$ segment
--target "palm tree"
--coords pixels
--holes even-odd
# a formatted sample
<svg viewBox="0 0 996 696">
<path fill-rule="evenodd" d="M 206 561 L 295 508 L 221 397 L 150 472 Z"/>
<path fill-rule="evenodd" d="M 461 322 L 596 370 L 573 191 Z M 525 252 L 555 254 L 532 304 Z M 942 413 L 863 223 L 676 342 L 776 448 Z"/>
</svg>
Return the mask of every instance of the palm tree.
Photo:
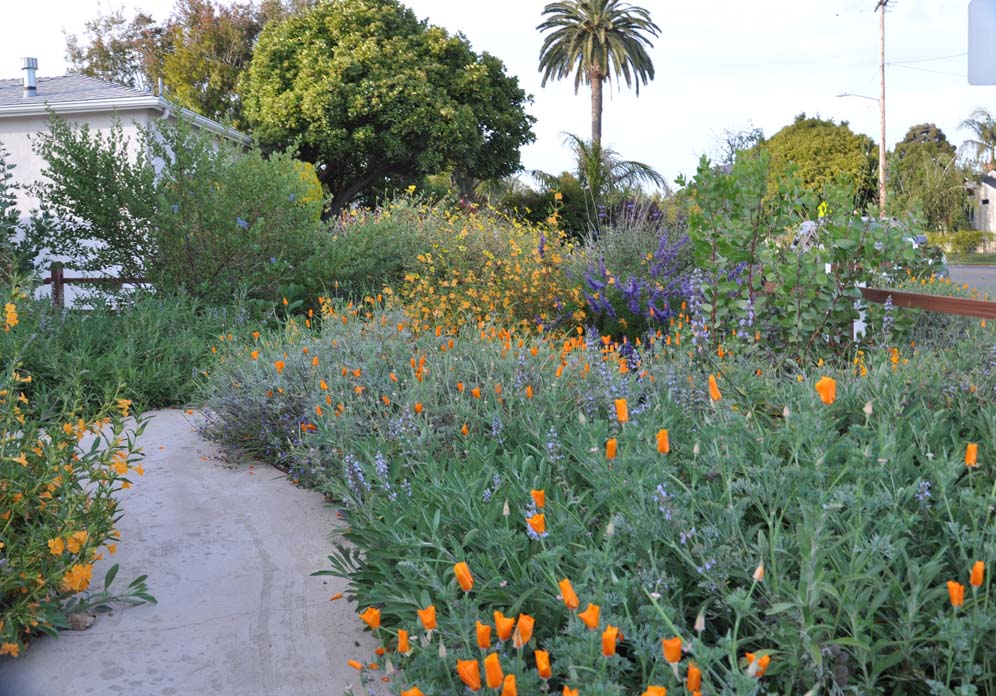
<svg viewBox="0 0 996 696">
<path fill-rule="evenodd" d="M 965 120 L 958 127 L 969 130 L 976 136 L 962 144 L 963 148 L 974 150 L 976 157 L 981 160 L 987 169 L 992 169 L 996 163 L 996 119 L 987 109 L 980 107 L 972 112 L 969 118 Z"/>
<path fill-rule="evenodd" d="M 573 72 L 576 95 L 582 82 L 591 86 L 592 131 L 591 143 L 600 147 L 602 131 L 601 127 L 603 82 L 611 78 L 624 79 L 628 88 L 634 85 L 638 96 L 641 81 L 644 85 L 654 78 L 654 67 L 647 51 L 653 45 L 648 35 L 659 37 L 659 27 L 653 23 L 647 10 L 614 0 L 566 0 L 547 4 L 542 13 L 547 18 L 536 28 L 542 32 L 552 30 L 545 38 L 540 52 L 539 69 L 543 73 L 542 86 L 550 79 L 563 79 Z"/>
</svg>

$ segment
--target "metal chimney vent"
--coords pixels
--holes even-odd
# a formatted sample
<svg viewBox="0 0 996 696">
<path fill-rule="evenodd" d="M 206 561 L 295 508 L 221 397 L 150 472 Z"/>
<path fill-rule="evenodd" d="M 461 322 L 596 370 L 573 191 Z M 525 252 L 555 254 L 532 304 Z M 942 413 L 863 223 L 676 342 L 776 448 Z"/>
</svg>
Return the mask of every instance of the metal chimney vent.
<svg viewBox="0 0 996 696">
<path fill-rule="evenodd" d="M 38 61 L 36 58 L 26 57 L 22 59 L 22 68 L 25 72 L 23 82 L 23 97 L 33 97 L 37 95 L 37 86 L 36 73 L 38 66 Z"/>
</svg>

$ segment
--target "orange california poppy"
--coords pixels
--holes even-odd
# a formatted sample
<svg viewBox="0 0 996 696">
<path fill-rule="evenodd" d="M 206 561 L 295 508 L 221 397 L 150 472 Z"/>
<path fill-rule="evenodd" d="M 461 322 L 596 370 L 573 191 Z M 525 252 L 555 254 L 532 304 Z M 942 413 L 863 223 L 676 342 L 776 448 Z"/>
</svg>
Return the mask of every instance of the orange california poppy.
<svg viewBox="0 0 996 696">
<path fill-rule="evenodd" d="M 526 645 L 532 638 L 535 620 L 532 616 L 520 612 L 513 636 L 513 644 L 516 649 L 520 649 Z"/>
<path fill-rule="evenodd" d="M 670 639 L 662 639 L 662 646 L 665 659 L 668 663 L 673 664 L 681 661 L 682 657 L 682 641 L 680 637 L 676 636 Z"/>
<path fill-rule="evenodd" d="M 545 515 L 541 513 L 538 513 L 526 519 L 529 526 L 536 534 L 540 536 L 544 535 L 546 531 L 545 524 Z"/>
<path fill-rule="evenodd" d="M 506 641 L 511 637 L 514 629 L 515 619 L 511 617 L 505 617 L 500 611 L 495 611 L 494 616 L 497 636 L 499 640 Z"/>
<path fill-rule="evenodd" d="M 474 398 L 479 399 L 481 395 L 481 393 L 480 388 L 476 387 L 471 390 L 471 392 Z"/>
<path fill-rule="evenodd" d="M 480 667 L 477 660 L 457 660 L 457 672 L 460 679 L 471 691 L 477 691 L 481 689 Z"/>
<path fill-rule="evenodd" d="M 473 577 L 466 562 L 459 562 L 454 565 L 454 573 L 458 583 L 464 592 L 468 592 L 472 589 L 474 582 Z"/>
<path fill-rule="evenodd" d="M 578 613 L 578 618 L 591 630 L 597 629 L 599 622 L 600 607 L 597 605 L 589 603 L 588 607 L 582 612 Z"/>
<path fill-rule="evenodd" d="M 545 490 L 540 490 L 534 489 L 530 491 L 530 494 L 534 503 L 537 508 L 543 508 L 545 505 Z"/>
<path fill-rule="evenodd" d="M 628 406 L 626 398 L 619 398 L 614 400 L 615 409 L 616 413 L 616 417 L 619 423 L 624 423 L 628 421 Z"/>
<path fill-rule="evenodd" d="M 552 674 L 549 655 L 548 651 L 536 650 L 534 654 L 538 674 L 540 678 L 545 680 L 550 678 Z"/>
<path fill-rule="evenodd" d="M 979 587 L 984 583 L 985 563 L 981 560 L 975 562 L 971 570 L 970 583 L 973 587 Z"/>
<path fill-rule="evenodd" d="M 976 467 L 977 463 L 978 443 L 968 443 L 966 447 L 965 462 L 968 467 Z"/>
<path fill-rule="evenodd" d="M 961 607 L 964 603 L 964 598 L 965 586 L 955 581 L 947 581 L 947 586 L 950 602 L 953 607 Z"/>
<path fill-rule="evenodd" d="M 437 629 L 436 608 L 433 604 L 423 609 L 418 609 L 417 612 L 420 622 L 427 631 L 431 631 Z"/>
<path fill-rule="evenodd" d="M 562 692 L 562 696 L 579 696 L 579 690 L 576 688 L 573 689 L 565 685 Z"/>
<path fill-rule="evenodd" d="M 668 454 L 670 450 L 669 435 L 667 429 L 660 429 L 657 434 L 656 438 L 657 442 L 657 451 L 662 454 Z"/>
<path fill-rule="evenodd" d="M 418 687 L 414 686 L 410 689 L 401 691 L 401 696 L 425 696 L 424 692 L 422 692 Z"/>
<path fill-rule="evenodd" d="M 397 651 L 400 653 L 405 654 L 411 651 L 408 631 L 403 629 L 398 629 L 398 642 Z"/>
<path fill-rule="evenodd" d="M 359 615 L 362 621 L 368 625 L 371 629 L 375 629 L 379 628 L 381 618 L 379 609 L 373 607 L 369 607 Z"/>
<path fill-rule="evenodd" d="M 414 406 L 414 410 L 416 414 L 421 414 L 423 410 L 423 406 L 421 402 L 416 402 Z"/>
<path fill-rule="evenodd" d="M 610 438 L 606 441 L 605 450 L 605 456 L 609 461 L 616 459 L 618 443 L 616 438 Z"/>
<path fill-rule="evenodd" d="M 655 685 L 648 685 L 646 691 L 645 690 L 641 696 L 666 696 L 667 692 L 666 687 Z"/>
<path fill-rule="evenodd" d="M 274 364 L 276 370 L 278 374 L 282 374 L 285 368 L 285 363 L 281 360 L 277 360 Z"/>
<path fill-rule="evenodd" d="M 517 692 L 516 679 L 514 674 L 509 674 L 504 677 L 504 679 L 502 687 L 501 696 L 518 696 Z"/>
<path fill-rule="evenodd" d="M 502 686 L 504 678 L 503 672 L 500 663 L 498 653 L 491 653 L 484 659 L 486 683 L 489 688 L 496 689 Z"/>
<path fill-rule="evenodd" d="M 722 397 L 721 393 L 718 387 L 716 379 L 714 375 L 710 374 L 708 379 L 709 387 L 709 391 L 710 397 L 712 401 L 719 401 Z"/>
<path fill-rule="evenodd" d="M 688 666 L 686 681 L 686 688 L 691 692 L 699 691 L 701 688 L 701 670 L 693 663 Z"/>
<path fill-rule="evenodd" d="M 833 404 L 836 397 L 836 381 L 830 377 L 824 376 L 815 383 L 815 388 L 822 402 L 827 405 Z"/>
<path fill-rule="evenodd" d="M 486 650 L 490 648 L 491 642 L 491 633 L 492 629 L 490 625 L 484 624 L 477 620 L 476 625 L 476 640 L 478 648 Z"/>
<path fill-rule="evenodd" d="M 534 391 L 532 386 L 531 385 L 527 385 L 525 389 L 525 394 L 527 399 L 532 399 L 534 394 Z"/>
<path fill-rule="evenodd" d="M 766 670 L 771 660 L 771 655 L 764 655 L 758 658 L 756 666 L 752 666 L 755 660 L 755 654 L 748 651 L 745 655 L 749 667 L 748 672 L 749 675 L 759 678 L 763 677 Z"/>
<path fill-rule="evenodd" d="M 565 605 L 571 610 L 576 610 L 579 605 L 579 600 L 575 592 L 569 579 L 565 578 L 560 581 L 559 586 Z"/>
<path fill-rule="evenodd" d="M 616 645 L 618 641 L 618 628 L 611 625 L 607 625 L 602 634 L 602 654 L 607 657 L 616 654 Z"/>
<path fill-rule="evenodd" d="M 363 664 L 356 660 L 352 659 L 348 660 L 347 664 L 351 667 L 357 670 L 361 671 L 363 668 Z"/>
</svg>

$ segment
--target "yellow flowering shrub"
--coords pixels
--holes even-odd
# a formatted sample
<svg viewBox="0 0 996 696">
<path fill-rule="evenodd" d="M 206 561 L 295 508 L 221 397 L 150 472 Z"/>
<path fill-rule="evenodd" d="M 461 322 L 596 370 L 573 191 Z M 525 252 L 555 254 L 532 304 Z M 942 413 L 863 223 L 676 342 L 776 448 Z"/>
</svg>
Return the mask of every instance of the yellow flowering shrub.
<svg viewBox="0 0 996 696">
<path fill-rule="evenodd" d="M 69 408 L 49 419 L 31 401 L 32 377 L 21 368 L 14 340 L 15 354 L 0 354 L 0 600 L 0 655 L 18 656 L 36 632 L 53 633 L 64 624 L 63 600 L 90 588 L 95 560 L 114 552 L 117 535 L 113 522 L 119 515 L 116 492 L 131 485 L 131 472 L 141 473 L 140 457 L 127 428 L 128 401 L 123 399 L 102 409 L 95 418 L 86 421 Z M 17 332 L 17 302 L 25 297 L 15 290 L 6 304 L 6 332 Z M 81 440 L 99 438 L 103 447 L 81 447 Z M 130 421 L 133 433 L 137 423 Z"/>
<path fill-rule="evenodd" d="M 415 267 L 406 273 L 399 295 L 416 330 L 439 326 L 458 327 L 470 322 L 491 322 L 532 330 L 563 320 L 575 323 L 585 320 L 580 289 L 569 281 L 565 272 L 565 259 L 572 247 L 556 224 L 535 225 L 512 219 L 492 209 L 470 208 L 444 211 L 436 206 L 426 221 L 421 254 L 417 254 Z"/>
</svg>

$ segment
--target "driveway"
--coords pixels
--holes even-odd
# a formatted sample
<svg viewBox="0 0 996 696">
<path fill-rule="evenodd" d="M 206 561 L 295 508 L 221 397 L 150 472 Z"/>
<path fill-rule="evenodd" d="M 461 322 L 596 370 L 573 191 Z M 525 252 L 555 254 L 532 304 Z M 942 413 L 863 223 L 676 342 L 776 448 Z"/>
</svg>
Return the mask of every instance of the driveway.
<svg viewBox="0 0 996 696">
<path fill-rule="evenodd" d="M 375 645 L 356 616 L 355 606 L 342 599 L 329 602 L 331 596 L 345 589 L 341 579 L 309 576 L 326 566 L 331 547 L 327 534 L 338 523 L 335 512 L 319 494 L 293 487 L 275 468 L 227 464 L 214 447 L 199 438 L 184 411 L 156 411 L 141 439 L 146 453 L 145 477 L 134 477 L 134 487 L 121 493 L 121 540 L 115 560 L 121 567 L 115 586 L 123 587 L 137 575 L 148 574 L 149 589 L 159 604 L 123 608 L 99 617 L 90 629 L 81 632 L 65 631 L 56 639 L 41 637 L 18 659 L 0 658 L 0 696 L 322 696 L 341 694 L 351 683 L 362 694 L 357 672 L 347 666 L 347 659 L 370 661 Z M 110 562 L 106 559 L 95 566 L 94 585 L 100 586 Z"/>
<path fill-rule="evenodd" d="M 970 287 L 974 287 L 984 293 L 989 293 L 991 297 L 996 297 L 996 266 L 972 266 L 950 265 L 949 270 L 952 281 L 959 284 L 967 283 Z"/>
</svg>

